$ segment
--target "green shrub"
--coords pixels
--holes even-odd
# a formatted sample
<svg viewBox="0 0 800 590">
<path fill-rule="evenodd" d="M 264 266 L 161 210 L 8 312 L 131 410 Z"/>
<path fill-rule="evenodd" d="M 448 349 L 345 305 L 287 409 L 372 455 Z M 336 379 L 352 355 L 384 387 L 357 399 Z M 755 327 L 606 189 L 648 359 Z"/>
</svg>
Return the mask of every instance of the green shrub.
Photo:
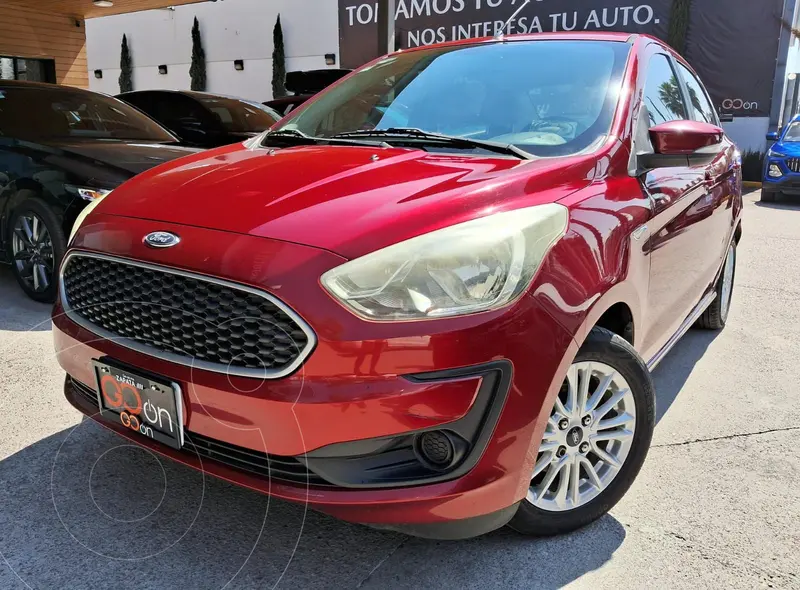
<svg viewBox="0 0 800 590">
<path fill-rule="evenodd" d="M 192 50 L 190 72 L 191 86 L 191 90 L 196 91 L 206 91 L 206 66 L 205 53 L 203 48 L 198 19 L 195 17 L 191 33 L 192 43 Z"/>
<path fill-rule="evenodd" d="M 120 66 L 121 72 L 118 80 L 121 93 L 133 91 L 132 74 L 132 61 L 129 49 L 126 35 L 124 33 L 122 40 L 121 49 Z"/>
<path fill-rule="evenodd" d="M 272 84 L 273 98 L 279 98 L 287 95 L 285 84 L 286 78 L 285 55 L 284 39 L 280 16 L 279 13 L 273 32 L 274 49 L 273 52 L 273 75 Z"/>
<path fill-rule="evenodd" d="M 764 161 L 765 154 L 763 152 L 751 150 L 744 151 L 742 158 L 742 172 L 743 180 L 750 181 L 761 182 L 763 177 Z"/>
<path fill-rule="evenodd" d="M 690 24 L 690 17 L 692 0 L 674 0 L 671 11 L 667 36 L 667 41 L 679 54 L 685 54 L 687 37 Z"/>
</svg>

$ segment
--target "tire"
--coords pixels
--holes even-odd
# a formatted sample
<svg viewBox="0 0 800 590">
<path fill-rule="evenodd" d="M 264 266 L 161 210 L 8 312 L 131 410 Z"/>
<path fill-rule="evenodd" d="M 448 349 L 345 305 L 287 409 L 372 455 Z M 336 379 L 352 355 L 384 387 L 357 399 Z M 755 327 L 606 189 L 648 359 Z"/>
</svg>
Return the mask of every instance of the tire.
<svg viewBox="0 0 800 590">
<path fill-rule="evenodd" d="M 55 301 L 58 290 L 57 270 L 66 250 L 66 240 L 60 219 L 44 201 L 32 195 L 22 201 L 13 211 L 10 217 L 8 228 L 9 233 L 8 248 L 9 259 L 12 263 L 12 271 L 20 286 L 27 295 L 33 300 L 45 303 L 51 303 Z M 40 246 L 41 264 L 48 282 L 46 286 L 38 277 L 36 283 L 31 283 L 32 277 L 27 276 L 27 261 L 15 260 L 15 248 L 14 229 L 22 217 L 29 218 L 33 215 L 43 224 L 49 238 L 49 242 L 43 242 Z M 43 235 L 40 230 L 38 235 Z"/>
<path fill-rule="evenodd" d="M 715 330 L 720 330 L 725 327 L 731 303 L 735 281 L 736 255 L 736 245 L 733 241 L 730 246 L 723 266 L 723 270 L 719 278 L 715 287 L 717 296 L 696 322 L 696 326 L 702 329 Z M 726 273 L 729 261 L 732 261 L 730 271 L 730 289 L 727 298 L 724 295 Z"/>
<path fill-rule="evenodd" d="M 767 192 L 762 189 L 760 201 L 765 202 L 775 202 L 777 199 L 778 192 Z"/>
<path fill-rule="evenodd" d="M 615 473 L 603 489 L 584 503 L 577 503 L 574 507 L 556 511 L 543 509 L 535 504 L 533 486 L 526 499 L 521 502 L 517 512 L 509 523 L 511 528 L 522 534 L 536 536 L 547 536 L 567 533 L 591 523 L 609 511 L 625 494 L 640 471 L 648 452 L 655 424 L 655 395 L 651 376 L 645 363 L 629 343 L 619 336 L 605 329 L 596 327 L 591 332 L 579 351 L 570 370 L 579 367 L 587 367 L 586 362 L 593 361 L 592 370 L 597 366 L 610 368 L 616 379 L 620 377 L 626 382 L 634 403 L 635 418 L 628 414 L 630 422 L 623 427 L 629 429 L 631 423 L 635 425 L 627 453 L 621 462 L 621 467 L 615 470 L 593 454 L 595 442 L 584 439 L 579 448 L 588 442 L 592 448 L 583 455 L 587 459 L 598 459 L 593 468 L 598 475 L 605 468 L 607 473 Z M 544 449 L 549 437 L 547 430 L 544 439 L 538 449 L 537 464 L 556 465 L 556 458 L 548 461 Z M 580 478 L 580 487 L 593 491 L 600 489 L 592 484 L 584 467 L 577 467 L 577 474 L 586 476 L 585 480 Z M 595 414 L 602 411 L 613 391 L 609 389 L 595 406 Z M 550 467 L 545 467 L 544 471 L 533 477 L 532 484 L 543 474 L 548 477 Z M 558 400 L 549 421 L 557 416 Z M 590 379 L 589 399 L 593 401 L 591 384 L 596 382 Z M 576 428 L 572 427 L 561 432 L 572 433 Z M 559 400 L 563 399 L 565 388 L 559 394 Z M 613 446 L 607 442 L 605 450 L 610 450 Z M 579 425 L 582 418 L 576 417 Z M 577 424 L 571 420 L 570 425 Z"/>
</svg>

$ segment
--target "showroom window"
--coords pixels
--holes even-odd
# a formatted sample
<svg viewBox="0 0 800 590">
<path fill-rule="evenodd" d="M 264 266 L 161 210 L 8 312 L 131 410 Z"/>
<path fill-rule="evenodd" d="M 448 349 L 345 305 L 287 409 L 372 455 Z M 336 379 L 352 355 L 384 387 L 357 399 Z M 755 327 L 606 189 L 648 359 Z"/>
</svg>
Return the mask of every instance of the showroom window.
<svg viewBox="0 0 800 590">
<path fill-rule="evenodd" d="M 54 60 L 48 59 L 31 59 L 8 56 L 0 56 L 0 80 L 18 80 L 42 82 L 55 83 L 56 81 Z"/>
</svg>

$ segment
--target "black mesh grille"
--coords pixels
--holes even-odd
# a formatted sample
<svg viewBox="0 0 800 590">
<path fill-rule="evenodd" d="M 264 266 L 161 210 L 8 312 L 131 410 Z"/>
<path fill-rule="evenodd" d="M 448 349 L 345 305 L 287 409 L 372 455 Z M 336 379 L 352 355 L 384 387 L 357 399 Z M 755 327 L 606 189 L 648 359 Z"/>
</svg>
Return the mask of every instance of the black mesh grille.
<svg viewBox="0 0 800 590">
<path fill-rule="evenodd" d="M 787 166 L 791 171 L 796 173 L 800 172 L 800 159 L 795 158 L 791 158 L 786 160 L 785 162 Z"/>
<path fill-rule="evenodd" d="M 233 445 L 191 433 L 187 432 L 183 451 L 197 454 L 203 458 L 217 461 L 233 468 L 252 473 L 259 476 L 288 482 L 306 484 L 317 486 L 332 486 L 328 482 L 309 470 L 304 464 L 294 457 L 272 455 Z"/>
<path fill-rule="evenodd" d="M 233 445 L 186 431 L 185 442 L 182 452 L 198 455 L 204 460 L 210 459 L 236 469 L 252 473 L 256 475 L 278 481 L 329 487 L 333 485 L 307 468 L 304 463 L 294 457 L 273 455 Z M 67 385 L 84 401 L 97 409 L 97 395 L 95 390 L 74 379 L 67 377 Z"/>
<path fill-rule="evenodd" d="M 208 363 L 219 366 L 220 371 L 241 369 L 255 371 L 280 372 L 291 366 L 305 350 L 308 344 L 308 336 L 291 317 L 268 299 L 248 291 L 149 267 L 143 267 L 113 260 L 73 254 L 64 268 L 63 283 L 66 301 L 71 313 L 110 333 L 133 341 L 141 346 L 183 357 L 187 364 Z"/>
<path fill-rule="evenodd" d="M 432 431 L 422 435 L 421 440 L 421 447 L 423 456 L 429 461 L 437 465 L 444 465 L 449 463 L 453 457 L 453 447 L 446 435 L 440 432 Z"/>
</svg>

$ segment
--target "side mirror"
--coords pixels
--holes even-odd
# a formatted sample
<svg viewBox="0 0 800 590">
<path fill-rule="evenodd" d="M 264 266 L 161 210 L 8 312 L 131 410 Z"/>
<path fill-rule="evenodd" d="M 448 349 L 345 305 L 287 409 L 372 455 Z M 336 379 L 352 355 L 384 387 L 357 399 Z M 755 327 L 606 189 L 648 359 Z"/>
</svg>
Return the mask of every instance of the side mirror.
<svg viewBox="0 0 800 590">
<path fill-rule="evenodd" d="M 710 163 L 717 155 L 724 138 L 724 132 L 720 127 L 702 122 L 683 120 L 676 120 L 657 125 L 649 129 L 649 134 L 655 153 L 639 155 L 640 166 L 646 169 L 704 165 Z"/>
<path fill-rule="evenodd" d="M 779 138 L 779 133 L 775 131 L 767 133 L 766 138 L 769 141 L 777 141 Z"/>
</svg>

